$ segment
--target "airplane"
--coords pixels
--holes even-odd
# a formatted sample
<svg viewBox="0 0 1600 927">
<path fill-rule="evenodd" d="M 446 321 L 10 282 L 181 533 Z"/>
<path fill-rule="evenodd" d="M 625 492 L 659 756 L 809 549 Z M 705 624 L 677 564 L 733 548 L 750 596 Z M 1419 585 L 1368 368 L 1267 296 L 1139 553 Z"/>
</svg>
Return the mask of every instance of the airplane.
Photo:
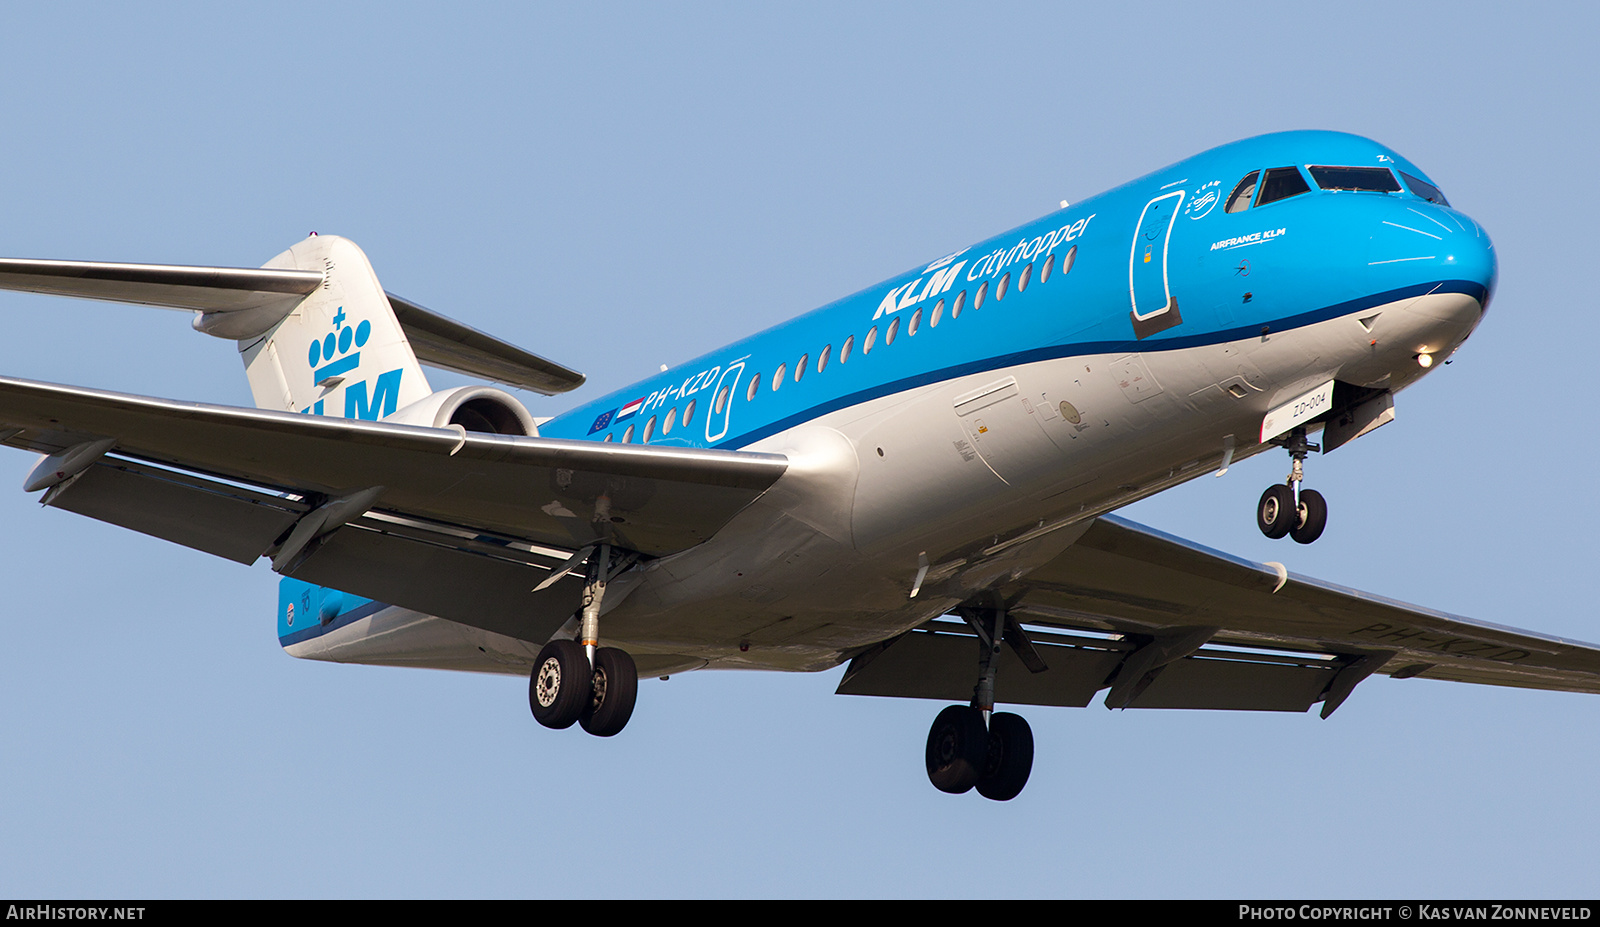
<svg viewBox="0 0 1600 927">
<path fill-rule="evenodd" d="M 924 765 L 936 789 L 1009 801 L 1031 777 L 1034 737 L 1026 721 L 1000 704 L 1085 707 L 1103 691 L 1106 708 L 1334 711 L 1372 674 L 1600 693 L 1600 647 L 1409 605 L 1232 556 L 1113 515 L 1118 508 L 1266 451 L 1287 453 L 1289 474 L 1263 491 L 1254 518 L 1266 537 L 1312 544 L 1328 526 L 1328 502 L 1307 484 L 1307 463 L 1395 420 L 1394 395 L 1452 357 L 1487 311 L 1498 275 L 1493 242 L 1419 167 L 1380 143 L 1343 133 L 1295 130 L 1220 146 L 893 276 L 884 282 L 553 417 L 538 417 L 498 385 L 431 390 L 422 364 L 552 396 L 581 387 L 584 375 L 386 291 L 354 242 L 315 232 L 258 268 L 0 259 L 0 288 L 188 310 L 197 331 L 236 343 L 257 408 L 226 407 L 0 377 L 0 442 L 44 455 L 23 484 L 44 503 L 248 565 L 265 556 L 280 575 L 276 630 L 283 650 L 302 659 L 527 675 L 531 713 L 542 726 L 614 737 L 629 723 L 641 680 L 710 668 L 816 672 L 847 664 L 838 693 L 945 700 L 928 733 Z"/>
</svg>

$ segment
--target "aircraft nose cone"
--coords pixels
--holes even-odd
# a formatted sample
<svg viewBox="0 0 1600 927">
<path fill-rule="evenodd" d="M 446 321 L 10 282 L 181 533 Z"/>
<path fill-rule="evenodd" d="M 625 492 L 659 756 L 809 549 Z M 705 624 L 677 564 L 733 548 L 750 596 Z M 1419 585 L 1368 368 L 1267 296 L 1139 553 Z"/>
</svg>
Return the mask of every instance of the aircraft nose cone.
<svg viewBox="0 0 1600 927">
<path fill-rule="evenodd" d="M 1477 283 L 1483 290 L 1480 300 L 1482 308 L 1486 310 L 1497 284 L 1498 264 L 1493 244 L 1486 232 L 1471 219 L 1461 214 L 1455 214 L 1450 218 L 1457 218 L 1473 232 L 1469 239 L 1466 230 L 1447 240 L 1439 265 L 1441 270 L 1449 269 L 1457 278 Z"/>
<path fill-rule="evenodd" d="M 1370 240 L 1369 267 L 1379 275 L 1397 284 L 1403 283 L 1436 285 L 1474 297 L 1480 312 L 1487 307 L 1497 281 L 1497 261 L 1493 244 L 1486 232 L 1471 217 L 1429 203 L 1404 203 L 1382 217 Z"/>
</svg>

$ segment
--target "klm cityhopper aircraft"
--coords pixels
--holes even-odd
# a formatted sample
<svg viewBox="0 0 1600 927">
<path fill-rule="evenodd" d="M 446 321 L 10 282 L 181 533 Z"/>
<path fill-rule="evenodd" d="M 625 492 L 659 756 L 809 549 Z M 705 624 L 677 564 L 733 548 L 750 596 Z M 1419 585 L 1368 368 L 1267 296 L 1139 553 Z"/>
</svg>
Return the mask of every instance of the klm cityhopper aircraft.
<svg viewBox="0 0 1600 927">
<path fill-rule="evenodd" d="M 1311 544 L 1324 530 L 1330 506 L 1306 484 L 1305 463 L 1393 420 L 1395 395 L 1452 354 L 1480 322 L 1496 283 L 1491 240 L 1414 165 L 1387 147 L 1347 134 L 1295 131 L 1228 144 L 910 270 L 869 289 L 547 420 L 491 385 L 432 392 L 420 363 L 550 395 L 579 387 L 583 375 L 385 292 L 360 249 L 341 237 L 308 237 L 258 269 L 21 260 L 0 261 L 0 288 L 194 310 L 196 330 L 236 342 L 258 407 L 254 411 L 0 378 L 0 442 L 47 455 L 24 483 L 48 504 L 247 564 L 266 556 L 283 578 L 276 618 L 283 648 L 309 659 L 530 675 L 531 711 L 542 725 L 615 736 L 631 717 L 639 678 L 704 669 L 823 670 L 848 662 L 839 693 L 948 700 L 927 737 L 926 768 L 935 787 L 1008 801 L 1026 785 L 1034 751 L 1029 725 L 996 702 L 1084 707 L 1104 688 L 1106 707 L 1334 711 L 1371 673 L 1600 693 L 1600 647 L 1417 608 L 1236 558 L 1109 515 L 1129 503 L 1263 451 L 1286 450 L 1291 472 L 1262 494 L 1255 518 L 1265 535 Z"/>
</svg>

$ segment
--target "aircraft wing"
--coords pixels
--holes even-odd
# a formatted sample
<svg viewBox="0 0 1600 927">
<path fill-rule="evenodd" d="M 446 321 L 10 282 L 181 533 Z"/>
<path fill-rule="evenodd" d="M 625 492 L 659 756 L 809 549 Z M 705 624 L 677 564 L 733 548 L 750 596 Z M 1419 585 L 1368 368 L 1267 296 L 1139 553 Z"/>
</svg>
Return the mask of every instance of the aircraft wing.
<svg viewBox="0 0 1600 927">
<path fill-rule="evenodd" d="M 1057 558 L 998 590 L 1014 620 L 1043 630 L 1029 633 L 1039 671 L 1029 672 L 1023 648 L 1005 652 L 996 687 L 999 701 L 1083 706 L 1108 685 L 1108 708 L 1216 708 L 1305 711 L 1320 700 L 1325 718 L 1371 673 L 1521 687 L 1600 693 L 1600 646 L 1482 622 L 1353 590 L 1226 554 L 1114 516 L 1102 516 Z M 965 699 L 973 681 L 973 637 L 965 625 L 941 620 L 858 657 L 839 688 L 842 693 Z"/>
<path fill-rule="evenodd" d="M 43 502 L 245 563 L 267 554 L 284 574 L 540 643 L 573 612 L 578 577 L 533 591 L 585 548 L 605 541 L 650 557 L 683 550 L 709 538 L 783 474 L 788 460 L 778 455 L 505 436 L 184 402 L 0 378 L 0 442 L 50 455 L 29 478 L 29 488 L 47 488 Z"/>
</svg>

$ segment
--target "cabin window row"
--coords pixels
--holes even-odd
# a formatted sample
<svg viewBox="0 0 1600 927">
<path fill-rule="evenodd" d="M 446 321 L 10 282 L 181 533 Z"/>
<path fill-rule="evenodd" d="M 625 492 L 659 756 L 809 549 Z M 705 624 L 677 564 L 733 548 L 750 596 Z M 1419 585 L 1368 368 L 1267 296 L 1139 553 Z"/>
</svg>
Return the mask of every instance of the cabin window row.
<svg viewBox="0 0 1600 927">
<path fill-rule="evenodd" d="M 677 406 L 668 410 L 664 416 L 652 415 L 640 430 L 637 424 L 630 424 L 619 433 L 611 431 L 602 438 L 602 442 L 649 443 L 655 438 L 668 436 L 677 428 L 687 428 L 694 421 L 698 399 L 691 399 L 679 417 Z M 914 337 L 925 327 L 936 328 L 944 318 L 947 301 L 941 297 L 931 309 L 917 308 L 904 327 L 907 337 Z M 769 382 L 771 391 L 778 391 L 789 378 L 799 383 L 813 367 L 813 357 L 808 351 L 795 361 L 792 372 L 787 361 L 780 363 Z M 1054 276 L 1063 276 L 1071 270 L 1076 258 L 1077 244 L 1060 254 L 1051 253 L 1039 267 L 1038 282 L 1042 285 Z M 851 334 L 841 345 L 835 359 L 831 343 L 815 355 L 814 370 L 819 375 L 833 363 L 846 364 L 856 351 L 857 339 Z M 1017 274 L 1015 290 L 1023 293 L 1033 281 L 1036 262 L 1030 262 Z M 991 296 L 990 281 L 985 281 L 973 292 L 970 309 L 977 312 Z M 994 282 L 993 300 L 1003 301 L 1011 289 L 1012 273 L 1008 271 Z M 967 308 L 968 290 L 962 290 L 949 304 L 948 318 L 955 320 Z M 879 326 L 873 325 L 860 342 L 860 354 L 869 355 L 878 344 Z M 883 345 L 891 345 L 900 336 L 902 317 L 896 316 L 883 332 Z M 746 386 L 746 401 L 752 401 L 761 393 L 763 374 L 756 371 Z M 721 415 L 729 400 L 730 388 L 724 385 L 713 399 L 713 413 Z"/>
<path fill-rule="evenodd" d="M 652 415 L 645 424 L 642 432 L 639 436 L 640 443 L 648 443 L 657 436 L 658 422 L 661 436 L 670 435 L 676 427 L 686 428 L 691 425 L 696 415 L 698 400 L 692 398 L 684 408 L 680 420 L 677 406 L 666 411 L 664 419 L 658 415 Z M 632 443 L 636 433 L 637 424 L 630 424 L 621 434 L 620 443 Z M 610 442 L 619 440 L 614 432 L 605 434 L 602 442 Z M 725 397 L 726 388 L 723 391 Z"/>
<path fill-rule="evenodd" d="M 896 315 L 883 331 L 882 342 L 884 346 L 892 345 L 901 333 L 903 320 L 905 336 L 914 337 L 925 328 L 937 328 L 945 316 L 947 300 L 941 297 L 929 310 L 919 306 L 906 320 Z M 811 369 L 820 375 L 833 360 L 833 347 L 830 343 L 815 356 L 814 369 L 810 353 L 803 354 L 794 364 L 792 371 L 787 361 L 779 364 L 768 383 L 768 388 L 775 393 L 791 379 L 798 384 Z M 1053 277 L 1068 274 L 1075 261 L 1078 246 L 1074 245 L 1061 255 L 1057 269 L 1058 254 L 1051 253 L 1038 269 L 1038 282 L 1043 284 Z M 1001 302 L 1011 289 L 1013 272 L 1008 271 L 994 282 L 993 299 Z M 948 302 L 950 320 L 958 318 L 967 307 L 969 292 L 963 290 Z M 1033 281 L 1036 262 L 1029 262 L 1017 275 L 1015 288 L 1018 293 L 1025 291 Z M 860 354 L 869 355 L 878 344 L 880 327 L 874 324 L 860 341 Z M 990 281 L 985 281 L 972 293 L 970 309 L 978 311 L 990 297 Z M 850 335 L 840 346 L 836 361 L 840 365 L 847 363 L 856 350 L 856 336 Z M 756 373 L 746 387 L 746 401 L 753 401 L 761 392 L 763 381 L 762 373 Z"/>
</svg>

